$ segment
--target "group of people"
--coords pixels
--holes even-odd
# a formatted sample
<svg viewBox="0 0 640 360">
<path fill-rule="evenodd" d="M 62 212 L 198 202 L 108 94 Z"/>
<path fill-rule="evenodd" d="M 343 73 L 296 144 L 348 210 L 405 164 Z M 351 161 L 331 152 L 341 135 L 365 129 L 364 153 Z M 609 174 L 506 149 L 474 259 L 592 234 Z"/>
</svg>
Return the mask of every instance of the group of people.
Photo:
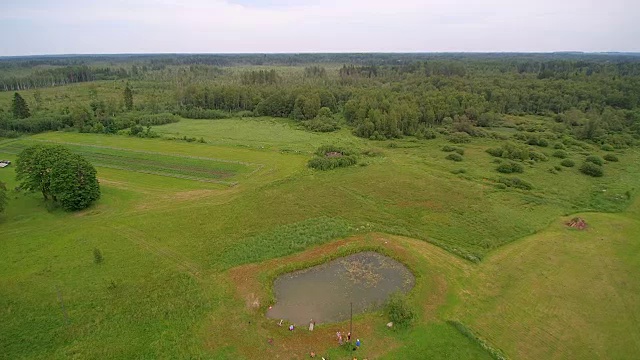
<svg viewBox="0 0 640 360">
<path fill-rule="evenodd" d="M 339 345 L 343 345 L 344 343 L 342 332 L 338 331 L 336 334 Z M 361 344 L 360 340 L 358 339 L 356 339 L 356 344 L 355 342 L 356 348 L 359 348 Z M 351 342 L 351 332 L 348 332 L 347 335 L 347 342 Z"/>
<path fill-rule="evenodd" d="M 343 333 L 341 331 L 337 331 L 336 333 L 337 341 L 341 347 L 344 343 Z M 309 331 L 313 331 L 315 327 L 316 323 L 312 318 L 309 323 Z M 346 337 L 346 341 L 350 343 L 351 341 L 351 336 L 352 338 L 351 332 L 347 332 Z M 359 339 L 356 339 L 355 345 L 357 350 L 360 347 L 361 343 Z M 288 327 L 289 331 L 293 331 L 296 327 L 292 324 L 291 323 Z M 315 352 L 311 352 L 310 355 L 313 358 L 317 357 L 316 356 Z M 282 318 L 278 323 L 279 326 L 282 326 L 283 322 Z M 325 360 L 324 356 L 322 359 Z"/>
</svg>

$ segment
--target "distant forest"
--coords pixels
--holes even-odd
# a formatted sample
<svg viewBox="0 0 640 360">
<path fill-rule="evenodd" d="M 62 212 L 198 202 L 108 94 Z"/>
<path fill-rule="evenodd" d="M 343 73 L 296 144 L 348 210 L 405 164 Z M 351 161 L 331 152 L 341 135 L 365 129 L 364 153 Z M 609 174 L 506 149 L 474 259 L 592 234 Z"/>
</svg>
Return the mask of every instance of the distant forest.
<svg viewBox="0 0 640 360">
<path fill-rule="evenodd" d="M 17 119 L 9 109 L 0 109 L 0 129 L 13 134 L 72 128 L 82 131 L 114 132 L 138 124 L 138 118 L 167 113 L 192 118 L 220 118 L 234 115 L 288 117 L 299 121 L 312 131 L 332 131 L 344 123 L 358 136 L 375 139 L 385 139 L 406 136 L 428 137 L 431 129 L 444 126 L 476 137 L 483 133 L 477 129 L 493 126 L 503 115 L 537 115 L 553 118 L 561 128 L 581 139 L 627 147 L 640 137 L 640 56 L 636 54 L 594 54 L 572 53 L 528 54 L 471 54 L 463 53 L 427 54 L 382 54 L 196 54 L 44 56 L 0 58 L 0 90 L 13 92 L 87 82 L 110 81 L 128 82 L 134 89 L 136 100 L 126 107 L 124 102 L 94 94 L 90 103 L 57 111 L 42 109 L 23 119 Z M 157 92 L 162 89 L 162 96 L 140 96 Z M 174 116 L 155 116 L 174 120 Z"/>
</svg>

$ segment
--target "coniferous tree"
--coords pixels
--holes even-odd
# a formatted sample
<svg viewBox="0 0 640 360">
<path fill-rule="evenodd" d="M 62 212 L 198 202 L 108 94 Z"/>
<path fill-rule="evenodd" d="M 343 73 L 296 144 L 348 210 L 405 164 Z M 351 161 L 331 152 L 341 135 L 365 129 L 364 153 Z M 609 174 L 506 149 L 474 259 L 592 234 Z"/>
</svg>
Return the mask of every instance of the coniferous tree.
<svg viewBox="0 0 640 360">
<path fill-rule="evenodd" d="M 12 112 L 14 117 L 17 118 L 22 119 L 30 117 L 30 112 L 28 106 L 26 102 L 20 94 L 16 92 L 14 95 L 14 98 L 12 102 Z"/>
<path fill-rule="evenodd" d="M 124 100 L 125 108 L 129 111 L 133 110 L 133 94 L 129 84 L 127 84 L 124 90 Z"/>
<path fill-rule="evenodd" d="M 7 202 L 6 187 L 4 183 L 2 182 L 0 182 L 0 212 L 1 214 L 4 210 Z"/>
</svg>

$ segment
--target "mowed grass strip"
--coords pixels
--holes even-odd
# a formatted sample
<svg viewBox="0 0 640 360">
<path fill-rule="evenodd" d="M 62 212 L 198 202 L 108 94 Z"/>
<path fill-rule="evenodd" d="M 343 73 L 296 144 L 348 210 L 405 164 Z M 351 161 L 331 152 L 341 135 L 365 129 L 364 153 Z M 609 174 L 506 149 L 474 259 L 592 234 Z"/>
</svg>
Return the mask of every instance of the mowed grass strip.
<svg viewBox="0 0 640 360">
<path fill-rule="evenodd" d="M 156 153 L 104 147 L 70 144 L 63 144 L 69 149 L 85 157 L 96 166 L 167 176 L 207 182 L 226 182 L 230 184 L 238 175 L 251 173 L 252 169 L 249 165 L 234 161 L 230 161 Z M 16 141 L 0 147 L 3 153 L 17 154 L 29 146 L 42 143 L 38 141 Z M 252 167 L 258 168 L 259 164 Z"/>
</svg>

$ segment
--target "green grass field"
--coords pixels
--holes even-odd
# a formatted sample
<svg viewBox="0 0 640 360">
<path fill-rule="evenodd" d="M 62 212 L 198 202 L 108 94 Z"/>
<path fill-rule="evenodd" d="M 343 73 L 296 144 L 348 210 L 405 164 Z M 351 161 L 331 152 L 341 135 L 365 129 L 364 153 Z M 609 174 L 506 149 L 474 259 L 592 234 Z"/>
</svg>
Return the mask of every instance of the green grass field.
<svg viewBox="0 0 640 360">
<path fill-rule="evenodd" d="M 154 128 L 161 136 L 202 136 L 207 143 L 61 132 L 45 133 L 0 143 L 0 158 L 14 160 L 19 150 L 33 143 L 60 143 L 87 157 L 96 166 L 103 193 L 97 204 L 77 214 L 48 209 L 38 195 L 11 191 L 7 211 L 0 216 L 0 341 L 3 358 L 249 358 L 274 349 L 264 339 L 271 331 L 260 313 L 248 311 L 227 273 L 234 267 L 310 251 L 351 235 L 381 234 L 399 247 L 398 256 L 414 267 L 419 285 L 410 297 L 421 317 L 410 330 L 388 333 L 381 313 L 369 314 L 358 321 L 370 327 L 363 352 L 390 359 L 456 358 L 490 358 L 489 353 L 446 321 L 457 320 L 509 358 L 629 359 L 640 355 L 640 289 L 635 279 L 640 269 L 638 223 L 640 207 L 635 195 L 640 185 L 640 153 L 633 148 L 617 154 L 621 162 L 606 164 L 603 178 L 589 178 L 572 167 L 555 174 L 548 171 L 562 159 L 527 165 L 519 177 L 535 186 L 529 191 L 498 187 L 494 159 L 484 151 L 501 143 L 485 137 L 464 145 L 463 162 L 451 162 L 441 150 L 447 139 L 372 141 L 356 138 L 345 129 L 329 134 L 308 133 L 287 120 L 260 118 L 255 119 L 187 120 Z M 323 172 L 306 168 L 312 152 L 322 144 L 338 144 L 362 151 L 377 150 L 382 156 L 360 158 L 359 166 Z M 590 224 L 586 232 L 566 229 L 562 221 L 577 212 Z M 588 154 L 604 154 L 598 149 L 568 148 L 569 157 L 579 162 Z M 0 169 L 0 180 L 15 188 L 14 167 Z M 305 342 L 289 333 L 275 336 L 285 342 Z M 280 358 L 303 358 L 306 354 L 282 350 Z M 103 251 L 104 263 L 93 263 L 93 248 Z M 338 349 L 329 349 L 330 359 L 349 357 Z"/>
</svg>

